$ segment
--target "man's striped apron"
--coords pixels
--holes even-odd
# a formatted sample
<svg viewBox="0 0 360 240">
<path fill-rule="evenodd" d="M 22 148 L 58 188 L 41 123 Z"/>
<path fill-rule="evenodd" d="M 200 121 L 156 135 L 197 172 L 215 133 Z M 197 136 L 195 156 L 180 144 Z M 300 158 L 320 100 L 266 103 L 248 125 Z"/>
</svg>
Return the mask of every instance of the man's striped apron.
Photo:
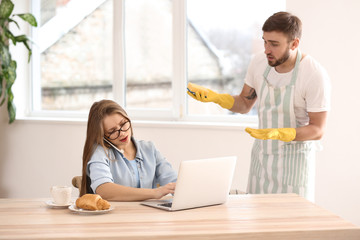
<svg viewBox="0 0 360 240">
<path fill-rule="evenodd" d="M 297 141 L 285 142 L 278 140 L 263 140 L 255 139 L 251 156 L 251 162 L 247 193 L 296 193 L 314 202 L 314 187 L 315 149 L 313 141 Z M 268 65 L 263 75 L 264 79 L 258 98 L 259 129 L 272 128 L 294 128 L 298 127 L 296 121 L 294 110 L 294 92 L 301 56 L 300 50 L 298 50 L 297 58 L 290 83 L 285 86 L 275 88 L 268 83 L 267 78 L 271 68 Z"/>
</svg>

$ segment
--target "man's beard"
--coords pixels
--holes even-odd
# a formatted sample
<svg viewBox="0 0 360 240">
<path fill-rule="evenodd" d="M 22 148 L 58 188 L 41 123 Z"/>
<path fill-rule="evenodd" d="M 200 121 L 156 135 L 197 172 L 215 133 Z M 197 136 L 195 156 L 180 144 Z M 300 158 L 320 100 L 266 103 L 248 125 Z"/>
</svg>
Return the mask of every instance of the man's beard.
<svg viewBox="0 0 360 240">
<path fill-rule="evenodd" d="M 285 52 L 282 57 L 278 59 L 273 63 L 272 64 L 269 60 L 268 63 L 271 67 L 275 67 L 280 65 L 288 60 L 290 56 L 290 54 L 289 47 Z"/>
</svg>

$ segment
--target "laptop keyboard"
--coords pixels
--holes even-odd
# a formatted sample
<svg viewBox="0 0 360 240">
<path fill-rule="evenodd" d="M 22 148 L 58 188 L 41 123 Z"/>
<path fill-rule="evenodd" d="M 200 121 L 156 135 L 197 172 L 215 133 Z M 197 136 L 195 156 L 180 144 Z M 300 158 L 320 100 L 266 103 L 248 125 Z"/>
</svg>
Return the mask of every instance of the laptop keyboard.
<svg viewBox="0 0 360 240">
<path fill-rule="evenodd" d="M 157 204 L 160 206 L 167 207 L 171 208 L 172 206 L 172 202 L 168 202 L 168 203 Z"/>
</svg>

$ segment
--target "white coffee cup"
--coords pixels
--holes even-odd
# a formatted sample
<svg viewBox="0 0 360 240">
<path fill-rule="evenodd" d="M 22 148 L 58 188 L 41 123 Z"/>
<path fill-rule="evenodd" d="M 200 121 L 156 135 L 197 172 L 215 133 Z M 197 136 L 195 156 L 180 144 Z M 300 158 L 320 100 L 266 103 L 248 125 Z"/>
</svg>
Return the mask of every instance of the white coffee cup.
<svg viewBox="0 0 360 240">
<path fill-rule="evenodd" d="M 50 190 L 53 200 L 54 204 L 59 205 L 65 205 L 70 204 L 72 188 L 68 186 L 52 186 Z"/>
</svg>

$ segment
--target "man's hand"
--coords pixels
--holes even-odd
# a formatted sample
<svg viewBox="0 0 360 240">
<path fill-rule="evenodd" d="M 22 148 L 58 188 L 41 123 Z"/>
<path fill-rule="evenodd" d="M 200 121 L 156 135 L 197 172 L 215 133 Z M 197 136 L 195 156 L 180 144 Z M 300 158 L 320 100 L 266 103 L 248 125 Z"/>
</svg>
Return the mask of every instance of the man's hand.
<svg viewBox="0 0 360 240">
<path fill-rule="evenodd" d="M 231 109 L 233 107 L 235 99 L 229 94 L 220 94 L 207 88 L 194 84 L 189 82 L 187 87 L 188 91 L 187 90 L 188 95 L 197 100 L 203 102 L 213 102 L 218 104 L 222 107 L 227 109 Z"/>
<path fill-rule="evenodd" d="M 267 139 L 280 140 L 285 142 L 289 142 L 295 139 L 296 135 L 296 131 L 295 128 L 274 128 L 262 129 L 258 129 L 246 128 L 245 130 L 253 137 L 258 139 L 267 140 Z"/>
</svg>

